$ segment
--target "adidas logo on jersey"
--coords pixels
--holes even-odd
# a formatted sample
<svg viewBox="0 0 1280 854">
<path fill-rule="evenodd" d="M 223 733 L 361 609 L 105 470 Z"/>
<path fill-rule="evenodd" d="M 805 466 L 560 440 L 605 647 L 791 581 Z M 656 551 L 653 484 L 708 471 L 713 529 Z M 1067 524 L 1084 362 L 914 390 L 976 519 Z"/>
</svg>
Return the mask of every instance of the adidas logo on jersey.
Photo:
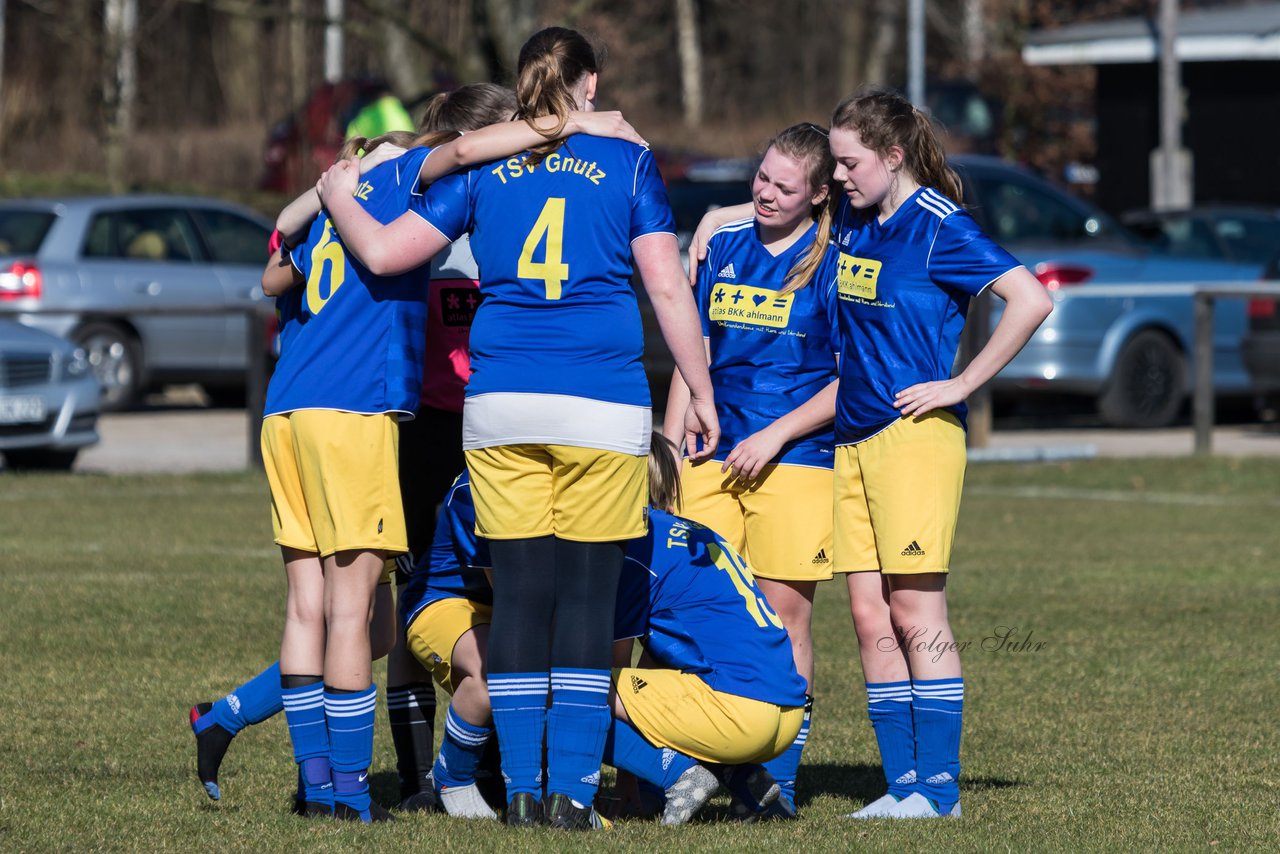
<svg viewBox="0 0 1280 854">
<path fill-rule="evenodd" d="M 850 244 L 850 241 L 852 232 L 846 232 L 843 236 L 840 242 L 843 247 L 848 248 Z"/>
<path fill-rule="evenodd" d="M 820 549 L 820 550 L 811 561 L 811 563 L 816 565 L 829 563 L 829 559 L 824 549 Z"/>
<path fill-rule="evenodd" d="M 902 556 L 925 556 L 925 551 L 919 546 L 918 542 L 913 540 L 906 548 L 901 551 Z"/>
<path fill-rule="evenodd" d="M 938 785 L 950 783 L 955 780 L 949 772 L 943 772 L 927 778 L 925 782 L 932 785 Z"/>
<path fill-rule="evenodd" d="M 226 699 L 229 707 L 233 714 L 240 714 L 241 703 L 238 697 L 233 693 L 226 696 Z"/>
<path fill-rule="evenodd" d="M 718 277 L 727 278 L 736 278 L 736 274 L 733 263 L 731 262 L 719 271 Z"/>
<path fill-rule="evenodd" d="M 383 520 L 379 518 L 377 528 L 377 533 L 382 535 L 383 531 Z"/>
<path fill-rule="evenodd" d="M 642 689 L 646 687 L 648 683 L 644 680 L 637 676 L 633 675 L 630 678 L 633 693 L 637 693 Z"/>
</svg>

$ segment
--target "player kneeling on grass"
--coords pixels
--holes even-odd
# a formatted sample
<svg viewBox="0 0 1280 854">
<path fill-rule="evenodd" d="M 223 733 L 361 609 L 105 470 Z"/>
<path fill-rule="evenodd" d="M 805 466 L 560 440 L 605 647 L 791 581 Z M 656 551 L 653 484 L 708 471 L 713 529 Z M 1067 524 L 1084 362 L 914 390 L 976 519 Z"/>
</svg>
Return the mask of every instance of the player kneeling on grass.
<svg viewBox="0 0 1280 854">
<path fill-rule="evenodd" d="M 759 764 L 781 754 L 793 741 L 803 720 L 804 682 L 795 671 L 787 636 L 739 557 L 715 533 L 656 508 L 675 504 L 679 478 L 671 448 L 659 435 L 650 454 L 651 533 L 629 543 L 617 608 L 615 659 L 629 666 L 634 638 L 639 638 L 654 662 L 679 669 L 624 669 L 604 761 L 662 788 L 666 797 L 663 823 L 678 824 L 688 821 L 722 784 L 733 794 L 744 814 L 754 818 L 778 798 L 778 786 Z M 428 566 L 417 568 L 401 605 L 409 648 L 454 695 L 433 775 L 442 806 L 454 816 L 496 818 L 475 787 L 474 774 L 492 727 L 488 692 L 484 690 L 485 650 L 492 594 L 482 569 L 487 562 L 483 547 L 477 545 L 468 478 L 463 474 L 454 485 L 443 508 Z"/>
<path fill-rule="evenodd" d="M 615 721 L 606 744 L 604 761 L 666 790 L 663 824 L 680 824 L 690 819 L 723 784 L 733 796 L 738 817 L 759 818 L 779 797 L 779 786 L 759 764 L 781 755 L 796 739 L 804 718 L 806 683 L 796 670 L 788 635 L 740 556 L 715 532 L 663 509 L 679 505 L 679 475 L 673 446 L 657 435 L 650 456 L 650 529 L 647 537 L 630 542 L 619 592 L 616 634 L 635 634 L 655 668 L 623 668 L 619 673 L 614 701 Z"/>
</svg>

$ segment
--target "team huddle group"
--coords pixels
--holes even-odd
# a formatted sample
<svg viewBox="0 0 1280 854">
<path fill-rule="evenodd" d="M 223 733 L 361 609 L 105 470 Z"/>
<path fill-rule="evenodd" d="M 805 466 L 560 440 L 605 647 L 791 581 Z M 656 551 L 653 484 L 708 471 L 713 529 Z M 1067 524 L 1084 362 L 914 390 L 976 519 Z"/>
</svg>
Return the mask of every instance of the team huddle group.
<svg viewBox="0 0 1280 854">
<path fill-rule="evenodd" d="M 284 709 L 298 770 L 296 813 L 370 822 L 392 818 L 369 794 L 376 696 L 370 662 L 388 654 L 387 703 L 404 811 L 440 808 L 453 816 L 573 829 L 608 828 L 611 814 L 660 816 L 665 825 L 687 822 L 722 787 L 741 820 L 796 818 L 797 776 L 813 710 L 812 605 L 817 584 L 844 575 L 887 790 L 850 819 L 958 817 L 963 682 L 944 591 L 965 469 L 964 399 L 1015 356 L 1052 307 L 1040 284 L 960 208 L 961 191 L 927 117 L 892 90 L 865 89 L 839 103 L 829 125 L 796 124 L 771 139 L 752 183 L 752 203 L 708 213 L 690 251 L 693 288 L 680 262 L 671 210 L 652 153 L 619 114 L 595 112 L 598 57 L 580 33 L 549 27 L 522 46 L 515 92 L 481 83 L 433 99 L 420 130 L 352 141 L 316 186 L 281 212 L 262 287 L 276 299 L 282 352 L 268 391 L 261 443 L 289 588 L 279 661 L 217 702 L 192 708 L 199 779 L 218 800 L 218 768 L 235 733 Z M 642 282 L 677 366 L 659 432 L 653 422 L 632 269 Z M 950 376 L 969 300 L 988 286 L 1008 303 L 987 344 L 960 374 Z M 618 769 L 615 809 L 597 809 L 601 764 Z M 438 751 L 434 751 L 435 683 L 451 695 Z M 922 634 L 939 639 L 928 651 L 893 639 Z"/>
</svg>

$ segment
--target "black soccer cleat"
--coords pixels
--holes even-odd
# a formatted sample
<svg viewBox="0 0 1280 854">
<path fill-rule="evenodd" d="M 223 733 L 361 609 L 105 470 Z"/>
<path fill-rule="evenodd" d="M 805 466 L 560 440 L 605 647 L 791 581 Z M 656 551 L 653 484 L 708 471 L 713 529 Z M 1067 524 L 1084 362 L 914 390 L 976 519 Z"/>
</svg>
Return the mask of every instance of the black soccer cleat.
<svg viewBox="0 0 1280 854">
<path fill-rule="evenodd" d="M 212 710 L 212 703 L 199 703 L 190 709 L 189 720 L 196 740 L 197 758 L 197 775 L 208 797 L 216 801 L 220 800 L 221 794 L 217 779 L 220 765 L 234 736 L 215 722 L 199 733 L 195 728 L 198 720 Z"/>
<path fill-rule="evenodd" d="M 334 814 L 333 808 L 330 804 L 308 801 L 304 801 L 294 798 L 291 812 L 296 816 L 307 819 L 324 818 L 332 818 Z"/>
<path fill-rule="evenodd" d="M 511 800 L 507 808 L 506 817 L 506 824 L 510 827 L 533 827 L 544 823 L 543 804 L 531 794 L 522 792 L 515 795 Z"/>
<path fill-rule="evenodd" d="M 778 800 L 781 794 L 781 789 L 768 771 L 758 764 L 733 766 L 715 765 L 707 765 L 733 797 L 735 818 L 750 823 L 762 817 L 768 808 Z"/>
<path fill-rule="evenodd" d="M 427 788 L 411 794 L 401 800 L 399 809 L 404 812 L 421 812 L 428 813 L 437 811 L 440 807 L 438 796 L 433 788 Z"/>
<path fill-rule="evenodd" d="M 395 821 L 395 816 L 376 802 L 371 802 L 368 813 L 368 817 L 346 804 L 340 803 L 335 803 L 333 814 L 334 818 L 341 821 L 354 821 L 367 823 L 377 823 Z"/>
<path fill-rule="evenodd" d="M 547 809 L 547 822 L 550 827 L 563 830 L 608 830 L 613 828 L 612 822 L 602 816 L 591 806 L 577 806 L 569 796 L 557 793 L 551 796 Z"/>
</svg>

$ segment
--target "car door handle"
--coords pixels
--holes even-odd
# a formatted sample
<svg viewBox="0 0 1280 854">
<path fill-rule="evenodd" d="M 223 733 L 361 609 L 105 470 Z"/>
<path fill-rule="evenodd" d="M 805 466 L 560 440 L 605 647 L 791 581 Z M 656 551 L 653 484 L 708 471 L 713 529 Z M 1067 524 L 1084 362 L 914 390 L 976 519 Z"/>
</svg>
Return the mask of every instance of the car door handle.
<svg viewBox="0 0 1280 854">
<path fill-rule="evenodd" d="M 161 291 L 161 284 L 155 280 L 150 282 L 139 282 L 135 284 L 135 288 L 136 292 L 146 294 L 152 296 L 158 295 Z"/>
</svg>

